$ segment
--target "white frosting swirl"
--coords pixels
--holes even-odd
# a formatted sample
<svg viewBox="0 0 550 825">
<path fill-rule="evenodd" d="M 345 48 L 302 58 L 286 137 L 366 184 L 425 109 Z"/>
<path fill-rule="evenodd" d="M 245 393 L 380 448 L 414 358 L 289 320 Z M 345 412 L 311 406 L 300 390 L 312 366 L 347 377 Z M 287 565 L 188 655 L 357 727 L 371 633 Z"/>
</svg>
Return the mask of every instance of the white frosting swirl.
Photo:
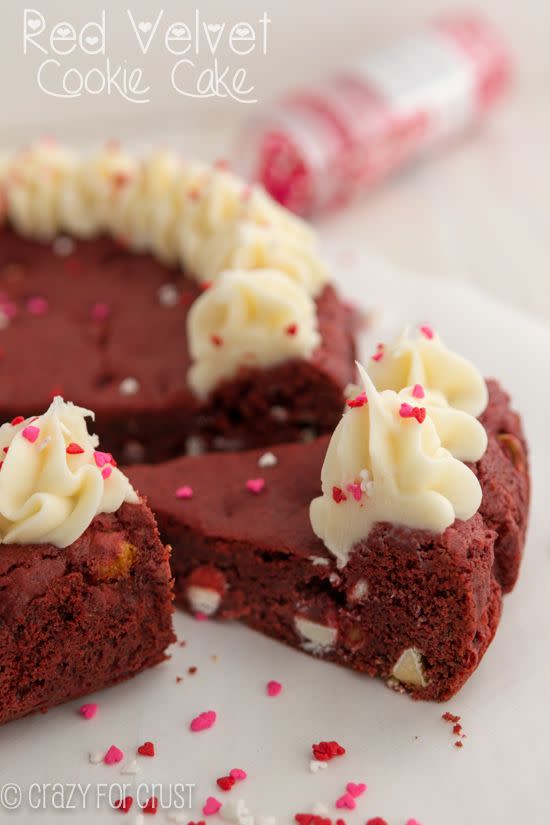
<svg viewBox="0 0 550 825">
<path fill-rule="evenodd" d="M 303 221 L 282 208 L 257 186 L 249 186 L 224 169 L 186 162 L 170 152 L 158 152 L 140 161 L 110 144 L 92 156 L 81 158 L 53 142 L 40 143 L 0 163 L 0 180 L 7 202 L 7 217 L 22 234 L 45 240 L 63 231 L 85 238 L 104 232 L 123 238 L 136 251 L 149 251 L 168 263 L 179 263 L 200 281 L 213 281 L 226 268 L 276 268 L 285 271 L 301 283 L 310 294 L 317 294 L 327 280 L 328 272 L 320 256 L 316 235 Z"/>
<path fill-rule="evenodd" d="M 359 366 L 365 394 L 344 414 L 331 439 L 322 469 L 322 495 L 311 502 L 310 519 L 314 531 L 337 558 L 340 566 L 344 566 L 354 545 L 367 537 L 375 522 L 385 522 L 441 533 L 457 519 L 466 520 L 474 515 L 481 503 L 481 487 L 474 473 L 444 447 L 434 419 L 407 389 L 398 394 L 390 390 L 378 393 L 363 368 Z M 445 439 L 469 460 L 478 460 L 486 449 L 486 437 L 479 422 L 464 413 L 443 407 Z"/>
<path fill-rule="evenodd" d="M 231 270 L 223 273 L 218 280 L 195 301 L 188 315 L 188 338 L 191 355 L 194 361 L 188 375 L 189 384 L 200 397 L 205 397 L 222 379 L 231 377 L 242 367 L 267 367 L 292 358 L 309 358 L 320 342 L 315 303 L 303 288 L 284 273 L 274 270 L 243 271 Z"/>
<path fill-rule="evenodd" d="M 417 384 L 421 385 L 427 393 L 429 404 L 445 401 L 452 407 L 477 417 L 485 410 L 488 402 L 488 391 L 484 378 L 473 364 L 461 356 L 449 350 L 443 343 L 440 337 L 428 326 L 423 326 L 415 337 L 411 337 L 406 330 L 393 346 L 380 345 L 375 356 L 369 363 L 368 372 L 379 391 L 390 389 L 398 392 L 406 387 L 411 387 Z"/>
<path fill-rule="evenodd" d="M 3 544 L 49 543 L 62 548 L 69 545 L 82 535 L 97 514 L 114 512 L 125 502 L 136 503 L 140 500 L 126 477 L 112 464 L 110 455 L 97 451 L 98 437 L 88 433 L 85 419 L 88 415 L 93 419 L 93 413 L 63 401 L 62 397 L 56 397 L 47 411 L 36 419 L 28 419 L 14 425 L 7 423 L 0 427 L 0 447 L 6 454 L 0 470 L 0 539 Z"/>
</svg>

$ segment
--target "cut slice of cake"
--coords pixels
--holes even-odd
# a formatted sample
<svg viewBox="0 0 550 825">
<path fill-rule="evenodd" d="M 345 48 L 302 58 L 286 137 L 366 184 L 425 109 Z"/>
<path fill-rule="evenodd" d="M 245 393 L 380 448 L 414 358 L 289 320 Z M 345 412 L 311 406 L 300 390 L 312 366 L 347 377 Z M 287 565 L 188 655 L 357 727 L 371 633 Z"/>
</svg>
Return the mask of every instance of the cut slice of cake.
<svg viewBox="0 0 550 825">
<path fill-rule="evenodd" d="M 44 415 L 30 419 L 17 418 L 0 428 L 0 447 L 5 455 L 0 471 L 0 645 L 3 653 L 0 674 L 0 724 L 112 685 L 164 660 L 166 647 L 175 639 L 172 630 L 172 598 L 168 548 L 161 543 L 153 514 L 117 467 L 112 455 L 99 450 L 97 438 L 88 434 L 85 417 L 92 414 L 57 397 Z"/>
<path fill-rule="evenodd" d="M 128 470 L 132 482 L 143 491 L 156 514 L 163 537 L 173 546 L 172 562 L 177 600 L 193 612 L 243 621 L 257 630 L 308 652 L 383 679 L 417 698 L 443 700 L 454 694 L 476 668 L 498 626 L 502 600 L 502 583 L 511 580 L 517 572 L 527 516 L 528 484 L 526 463 L 517 462 L 506 442 L 524 443 L 518 417 L 511 412 L 507 396 L 491 381 L 484 418 L 488 429 L 469 413 L 449 406 L 443 397 L 436 402 L 421 385 L 378 393 L 365 374 L 363 388 L 353 397 L 332 438 L 322 438 L 310 444 L 281 445 L 271 450 L 182 458 L 153 467 L 137 466 Z M 499 528 L 506 523 L 515 539 L 514 550 L 494 561 Z M 506 509 L 502 485 L 515 500 L 515 509 Z"/>
</svg>

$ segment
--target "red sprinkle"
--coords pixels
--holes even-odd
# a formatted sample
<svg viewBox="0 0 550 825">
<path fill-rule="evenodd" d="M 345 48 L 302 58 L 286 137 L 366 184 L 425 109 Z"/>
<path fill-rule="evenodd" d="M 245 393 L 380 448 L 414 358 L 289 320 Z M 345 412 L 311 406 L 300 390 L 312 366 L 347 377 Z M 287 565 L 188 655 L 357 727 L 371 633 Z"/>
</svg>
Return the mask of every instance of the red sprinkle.
<svg viewBox="0 0 550 825">
<path fill-rule="evenodd" d="M 387 821 L 380 817 L 376 817 L 369 819 L 366 823 L 366 825 L 388 825 Z"/>
<path fill-rule="evenodd" d="M 193 719 L 190 724 L 190 730 L 193 732 L 198 732 L 206 730 L 210 728 L 216 723 L 217 715 L 215 711 L 210 710 L 210 711 L 203 712 Z"/>
<path fill-rule="evenodd" d="M 334 501 L 338 504 L 347 499 L 347 498 L 341 488 L 333 485 L 332 492 L 332 497 Z"/>
<path fill-rule="evenodd" d="M 95 703 L 88 703 L 82 705 L 79 709 L 79 713 L 87 720 L 94 718 L 96 714 L 99 706 Z"/>
<path fill-rule="evenodd" d="M 423 423 L 426 417 L 426 409 L 422 407 L 415 407 L 405 402 L 403 402 L 400 407 L 399 414 L 401 418 L 415 418 L 419 424 Z"/>
<path fill-rule="evenodd" d="M 358 408 L 363 406 L 368 403 L 368 399 L 365 390 L 356 397 L 352 399 L 348 399 L 347 404 L 350 408 Z"/>
<path fill-rule="evenodd" d="M 84 453 L 84 449 L 78 444 L 74 442 L 72 442 L 67 446 L 66 451 L 66 453 L 71 455 L 76 454 L 80 454 Z"/>
<path fill-rule="evenodd" d="M 332 825 L 332 820 L 327 817 L 323 817 L 319 815 L 308 813 L 297 813 L 294 818 L 298 825 Z"/>
<path fill-rule="evenodd" d="M 228 775 L 228 776 L 221 777 L 216 780 L 217 784 L 222 791 L 226 792 L 230 791 L 233 786 L 235 785 L 236 781 L 232 776 Z"/>
<path fill-rule="evenodd" d="M 144 756 L 151 757 L 155 757 L 155 750 L 154 745 L 151 741 L 147 741 L 142 745 L 138 746 L 137 753 Z"/>
<path fill-rule="evenodd" d="M 223 345 L 223 341 L 222 337 L 216 334 L 212 334 L 214 335 L 211 335 L 211 340 L 212 344 L 216 347 L 220 347 Z"/>
<path fill-rule="evenodd" d="M 37 439 L 40 433 L 40 429 L 38 427 L 31 425 L 27 425 L 22 431 L 22 436 L 27 440 L 32 443 L 36 442 Z"/>
<path fill-rule="evenodd" d="M 265 479 L 261 478 L 257 478 L 255 479 L 251 479 L 247 480 L 246 485 L 246 489 L 255 494 L 259 494 L 265 487 Z"/>
<path fill-rule="evenodd" d="M 176 498 L 183 500 L 187 500 L 192 498 L 194 493 L 193 488 L 187 485 L 184 485 L 177 488 L 175 492 Z"/>
<path fill-rule="evenodd" d="M 128 813 L 133 805 L 133 797 L 127 796 L 123 798 L 118 800 L 113 803 L 113 807 L 123 813 Z"/>
<path fill-rule="evenodd" d="M 152 815 L 156 814 L 158 807 L 158 799 L 153 795 L 145 804 L 142 808 L 142 813 Z"/>
<path fill-rule="evenodd" d="M 345 748 L 335 741 L 322 741 L 317 744 L 312 744 L 312 751 L 314 758 L 318 761 L 329 761 L 338 756 L 346 754 Z"/>
<path fill-rule="evenodd" d="M 282 689 L 282 685 L 279 681 L 272 680 L 267 683 L 266 691 L 268 696 L 272 697 L 276 697 L 281 693 Z"/>
<path fill-rule="evenodd" d="M 425 325 L 420 326 L 420 331 L 424 337 L 428 339 L 428 340 L 432 340 L 435 336 L 435 333 L 433 329 L 430 325 L 425 324 Z"/>
<path fill-rule="evenodd" d="M 12 426 L 16 426 L 23 422 L 25 420 L 23 416 L 16 416 L 16 417 L 12 419 L 11 424 Z"/>
<path fill-rule="evenodd" d="M 285 331 L 287 335 L 291 336 L 295 336 L 298 330 L 298 327 L 296 323 L 293 323 L 287 326 Z"/>
<path fill-rule="evenodd" d="M 449 722 L 456 723 L 460 722 L 461 718 L 461 717 L 453 714 L 449 712 L 444 712 L 446 713 L 442 714 L 442 719 Z"/>
</svg>

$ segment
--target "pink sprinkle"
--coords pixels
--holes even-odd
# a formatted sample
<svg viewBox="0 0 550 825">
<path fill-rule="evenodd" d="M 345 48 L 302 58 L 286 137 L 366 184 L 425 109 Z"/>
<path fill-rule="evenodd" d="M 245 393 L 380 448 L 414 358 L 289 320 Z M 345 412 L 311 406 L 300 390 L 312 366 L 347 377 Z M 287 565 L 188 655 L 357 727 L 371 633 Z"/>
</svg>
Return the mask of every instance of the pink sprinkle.
<svg viewBox="0 0 550 825">
<path fill-rule="evenodd" d="M 18 314 L 18 309 L 16 304 L 12 301 L 2 298 L 0 305 L 0 310 L 2 314 L 6 316 L 9 320 L 13 320 Z"/>
<path fill-rule="evenodd" d="M 209 617 L 205 614 L 201 612 L 196 612 L 194 615 L 195 620 L 200 621 L 207 621 Z"/>
<path fill-rule="evenodd" d="M 335 804 L 336 808 L 340 809 L 345 808 L 351 810 L 355 809 L 356 805 L 355 799 L 353 797 L 349 792 L 347 792 L 337 799 Z"/>
<path fill-rule="evenodd" d="M 416 820 L 417 819 L 412 818 L 408 820 L 407 819 L 406 825 L 421 825 L 421 823 Z"/>
<path fill-rule="evenodd" d="M 111 475 L 112 471 L 112 467 L 108 466 L 106 466 L 102 469 L 101 474 L 104 480 L 106 480 Z"/>
<path fill-rule="evenodd" d="M 362 491 L 360 483 L 349 483 L 346 488 L 348 492 L 352 493 L 353 497 L 356 501 L 360 501 L 362 496 Z"/>
<path fill-rule="evenodd" d="M 124 752 L 114 745 L 111 745 L 104 757 L 103 760 L 106 765 L 110 765 L 118 763 L 122 761 L 124 757 Z"/>
<path fill-rule="evenodd" d="M 420 326 L 420 331 L 428 340 L 432 340 L 435 336 L 435 333 L 433 329 L 430 325 L 425 324 L 425 325 Z"/>
<path fill-rule="evenodd" d="M 262 478 L 257 478 L 255 479 L 251 479 L 247 480 L 246 485 L 246 489 L 255 494 L 259 494 L 263 490 L 265 486 L 265 480 Z"/>
<path fill-rule="evenodd" d="M 282 684 L 276 680 L 272 680 L 267 683 L 267 695 L 271 697 L 276 697 L 281 693 L 282 689 Z"/>
<path fill-rule="evenodd" d="M 235 768 L 231 770 L 229 774 L 233 779 L 237 781 L 241 781 L 247 778 L 247 774 L 244 770 Z"/>
<path fill-rule="evenodd" d="M 415 384 L 413 388 L 412 393 L 413 397 L 418 398 L 420 399 L 425 397 L 425 393 L 423 387 L 419 384 Z"/>
<path fill-rule="evenodd" d="M 403 402 L 400 407 L 399 414 L 401 418 L 415 418 L 419 424 L 422 424 L 426 417 L 426 409 L 422 407 L 412 407 L 409 403 Z"/>
<path fill-rule="evenodd" d="M 193 732 L 198 732 L 209 729 L 215 724 L 217 716 L 215 711 L 210 710 L 200 714 L 191 721 L 190 726 L 190 730 Z"/>
<path fill-rule="evenodd" d="M 22 431 L 22 436 L 30 442 L 35 443 L 40 433 L 40 429 L 38 427 L 31 425 L 27 425 Z"/>
<path fill-rule="evenodd" d="M 346 790 L 353 798 L 357 798 L 361 796 L 367 789 L 366 783 L 357 783 L 349 782 L 346 786 Z"/>
<path fill-rule="evenodd" d="M 175 492 L 176 498 L 183 500 L 187 500 L 192 498 L 194 493 L 193 488 L 187 485 L 184 485 L 177 488 Z"/>
<path fill-rule="evenodd" d="M 48 312 L 49 306 L 47 299 L 43 297 L 39 296 L 34 296 L 29 298 L 27 302 L 27 310 L 31 315 L 36 316 L 43 316 Z"/>
<path fill-rule="evenodd" d="M 89 704 L 84 704 L 79 708 L 79 712 L 84 718 L 88 720 L 93 718 L 96 714 L 99 706 L 95 703 L 87 703 Z"/>
<path fill-rule="evenodd" d="M 381 360 L 384 354 L 384 344 L 382 343 L 377 344 L 377 345 L 375 354 L 371 357 L 371 360 L 378 362 Z"/>
<path fill-rule="evenodd" d="M 220 801 L 213 797 L 208 797 L 203 807 L 202 812 L 205 816 L 215 815 L 221 809 L 222 805 Z"/>
<path fill-rule="evenodd" d="M 107 320 L 110 314 L 110 309 L 109 305 L 103 302 L 98 302 L 93 305 L 91 309 L 90 316 L 92 320 L 101 322 Z"/>
<path fill-rule="evenodd" d="M 112 456 L 110 453 L 106 453 L 101 451 L 94 451 L 94 459 L 96 464 L 99 468 L 103 468 L 107 464 L 112 463 Z"/>
<path fill-rule="evenodd" d="M 351 408 L 356 408 L 361 407 L 368 403 L 368 399 L 364 391 L 356 397 L 347 401 L 347 405 Z"/>
</svg>

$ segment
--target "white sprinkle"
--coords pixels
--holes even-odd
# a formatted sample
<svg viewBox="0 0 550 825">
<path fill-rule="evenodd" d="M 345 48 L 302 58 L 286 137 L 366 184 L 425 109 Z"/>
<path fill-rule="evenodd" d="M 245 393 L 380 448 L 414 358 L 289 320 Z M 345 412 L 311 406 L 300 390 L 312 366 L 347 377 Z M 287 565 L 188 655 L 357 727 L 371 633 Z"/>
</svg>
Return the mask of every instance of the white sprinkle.
<svg viewBox="0 0 550 825">
<path fill-rule="evenodd" d="M 133 377 L 128 377 L 122 380 L 119 386 L 119 390 L 122 395 L 128 396 L 136 394 L 140 390 L 140 385 L 138 381 Z"/>
<path fill-rule="evenodd" d="M 300 439 L 302 443 L 311 443 L 317 437 L 317 433 L 314 429 L 310 428 L 304 428 L 300 433 Z"/>
<path fill-rule="evenodd" d="M 341 580 L 340 576 L 335 572 L 332 572 L 329 577 L 329 579 L 330 583 L 334 586 L 336 586 L 340 584 Z"/>
<path fill-rule="evenodd" d="M 188 814 L 182 813 L 170 813 L 167 817 L 168 821 L 177 825 L 184 825 L 188 820 Z"/>
<path fill-rule="evenodd" d="M 257 820 L 257 825 L 276 825 L 277 820 L 275 816 L 269 815 L 260 815 Z"/>
<path fill-rule="evenodd" d="M 276 456 L 271 452 L 267 452 L 262 455 L 258 460 L 258 466 L 261 468 L 268 468 L 276 466 L 278 464 L 278 460 Z"/>
<path fill-rule="evenodd" d="M 186 454 L 190 456 L 195 456 L 203 454 L 205 451 L 204 441 L 198 436 L 190 436 L 186 441 Z"/>
<path fill-rule="evenodd" d="M 312 807 L 312 813 L 316 815 L 323 816 L 327 815 L 329 812 L 328 808 L 321 802 L 317 801 Z"/>
<path fill-rule="evenodd" d="M 103 761 L 104 756 L 104 752 L 99 752 L 95 751 L 97 752 L 90 752 L 89 755 L 89 762 L 94 765 L 99 764 Z"/>
<path fill-rule="evenodd" d="M 311 760 L 309 764 L 309 768 L 312 773 L 316 773 L 327 768 L 329 763 L 326 761 Z"/>
<path fill-rule="evenodd" d="M 120 773 L 124 775 L 133 775 L 138 774 L 141 770 L 136 760 L 131 760 L 124 765 L 121 770 Z"/>
<path fill-rule="evenodd" d="M 0 330 L 4 330 L 5 329 L 9 326 L 10 322 L 8 315 L 4 312 L 0 310 Z"/>
<path fill-rule="evenodd" d="M 41 452 L 48 447 L 52 440 L 52 436 L 47 436 L 39 445 L 38 449 L 40 453 Z"/>
<path fill-rule="evenodd" d="M 275 405 L 270 408 L 270 417 L 276 421 L 283 422 L 287 421 L 289 417 L 289 411 L 284 407 L 279 405 Z"/>
<path fill-rule="evenodd" d="M 166 283 L 159 288 L 157 292 L 158 302 L 163 306 L 169 308 L 176 306 L 178 303 L 180 298 L 180 294 L 176 286 L 171 283 Z"/>
<path fill-rule="evenodd" d="M 53 241 L 52 248 L 55 255 L 62 257 L 69 257 L 75 250 L 76 246 L 75 242 L 72 238 L 65 236 L 59 236 Z"/>
<path fill-rule="evenodd" d="M 223 804 L 220 813 L 221 818 L 236 825 L 254 825 L 254 818 L 248 808 L 246 801 L 242 799 L 234 799 Z"/>
<path fill-rule="evenodd" d="M 133 819 L 130 820 L 130 825 L 143 825 L 145 820 L 143 815 L 142 813 L 138 813 L 134 815 Z"/>
</svg>

